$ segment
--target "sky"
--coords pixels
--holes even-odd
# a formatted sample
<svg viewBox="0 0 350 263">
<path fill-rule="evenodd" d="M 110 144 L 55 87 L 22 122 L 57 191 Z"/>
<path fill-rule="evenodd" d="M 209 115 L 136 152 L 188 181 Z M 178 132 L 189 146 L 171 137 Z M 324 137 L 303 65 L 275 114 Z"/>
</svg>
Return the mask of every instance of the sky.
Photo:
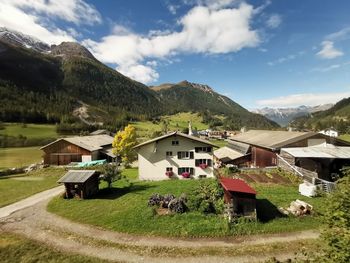
<svg viewBox="0 0 350 263">
<path fill-rule="evenodd" d="M 95 0 L 0 0 L 0 25 L 35 37 L 49 44 L 58 44 L 64 41 L 76 41 L 88 48 L 96 58 L 110 67 L 136 80 L 148 85 L 157 85 L 163 83 L 176 83 L 184 80 L 208 85 L 218 92 L 229 97 L 248 109 L 267 107 L 293 107 L 303 105 L 317 105 L 335 102 L 345 97 L 350 97 L 350 0 L 306 0 L 302 1 L 288 0 Z"/>
</svg>

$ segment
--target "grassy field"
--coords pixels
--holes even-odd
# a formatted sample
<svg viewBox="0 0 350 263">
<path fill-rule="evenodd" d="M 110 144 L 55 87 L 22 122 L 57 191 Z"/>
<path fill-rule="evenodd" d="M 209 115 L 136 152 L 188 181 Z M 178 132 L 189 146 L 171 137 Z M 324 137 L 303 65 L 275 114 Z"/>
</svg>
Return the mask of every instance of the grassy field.
<svg viewBox="0 0 350 263">
<path fill-rule="evenodd" d="M 32 164 L 32 163 L 36 163 L 41 161 L 43 152 L 38 148 L 40 147 L 19 147 L 17 148 L 0 148 L 0 170 L 4 169 L 17 167 L 21 167 Z"/>
<path fill-rule="evenodd" d="M 228 142 L 224 140 L 210 140 L 210 142 L 216 145 L 221 148 L 222 147 L 227 146 Z"/>
<path fill-rule="evenodd" d="M 344 135 L 340 135 L 339 138 L 343 140 L 348 141 L 350 142 L 350 134 L 342 134 Z"/>
<path fill-rule="evenodd" d="M 34 262 L 41 263 L 48 263 L 46 262 L 55 263 L 67 262 L 84 263 L 97 263 L 110 262 L 85 256 L 63 252 L 58 251 L 41 243 L 33 241 L 24 237 L 17 235 L 2 232 L 0 235 L 0 254 L 1 262 L 6 263 Z"/>
<path fill-rule="evenodd" d="M 11 176 L 4 176 L 0 177 L 0 207 L 10 204 L 30 196 L 36 193 L 58 186 L 57 181 L 66 172 L 64 169 L 56 168 L 48 168 L 39 170 L 26 174 L 23 174 Z"/>
<path fill-rule="evenodd" d="M 154 193 L 167 194 L 171 193 L 178 196 L 182 193 L 190 193 L 199 182 L 195 180 L 175 180 L 171 181 L 149 182 L 134 182 L 131 186 L 122 181 L 113 183 L 114 188 L 111 193 L 105 189 L 94 199 L 81 201 L 77 200 L 65 200 L 58 197 L 52 200 L 47 207 L 49 211 L 79 222 L 90 224 L 121 232 L 137 234 L 150 235 L 191 237 L 206 236 L 213 236 L 246 235 L 264 233 L 275 233 L 295 231 L 317 228 L 321 225 L 321 220 L 317 213 L 322 213 L 323 197 L 310 199 L 298 194 L 297 186 L 289 186 L 258 184 L 253 185 L 258 193 L 258 203 L 257 208 L 260 221 L 256 223 L 241 223 L 230 229 L 223 217 L 218 215 L 204 215 L 197 212 L 188 212 L 184 214 L 167 215 L 163 216 L 155 215 L 153 209 L 147 206 L 148 198 Z M 292 217 L 281 217 L 276 208 L 280 206 L 286 207 L 295 199 L 304 200 L 314 205 L 315 215 L 298 218 Z M 128 172 L 129 176 L 135 177 L 136 169 Z"/>
<path fill-rule="evenodd" d="M 209 128 L 207 124 L 202 123 L 202 118 L 196 113 L 189 113 L 183 112 L 185 113 L 180 113 L 173 115 L 165 116 L 161 117 L 161 121 L 165 120 L 169 122 L 169 126 L 168 129 L 172 131 L 177 130 L 177 129 L 181 131 L 186 128 L 188 128 L 188 122 L 192 120 L 192 126 L 198 130 L 203 130 Z M 141 137 L 150 138 L 154 132 L 158 132 L 162 130 L 161 122 L 157 123 L 153 123 L 150 121 L 143 122 L 138 122 L 130 123 L 136 128 L 138 136 Z"/>
<path fill-rule="evenodd" d="M 24 136 L 28 138 L 57 138 L 58 136 L 55 125 L 45 124 L 26 124 L 24 127 L 22 124 L 18 123 L 6 123 L 5 125 L 5 129 L 0 130 L 0 135 L 16 136 L 14 137 L 16 137 L 20 135 Z"/>
</svg>

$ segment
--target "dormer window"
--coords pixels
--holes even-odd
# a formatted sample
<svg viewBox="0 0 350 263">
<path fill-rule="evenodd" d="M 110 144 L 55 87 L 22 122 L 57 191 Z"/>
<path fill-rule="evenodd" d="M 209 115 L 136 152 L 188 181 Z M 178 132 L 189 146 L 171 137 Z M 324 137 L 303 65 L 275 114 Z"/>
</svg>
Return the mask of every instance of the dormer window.
<svg viewBox="0 0 350 263">
<path fill-rule="evenodd" d="M 172 143 L 173 146 L 178 146 L 179 145 L 179 141 L 177 140 L 173 140 Z"/>
</svg>

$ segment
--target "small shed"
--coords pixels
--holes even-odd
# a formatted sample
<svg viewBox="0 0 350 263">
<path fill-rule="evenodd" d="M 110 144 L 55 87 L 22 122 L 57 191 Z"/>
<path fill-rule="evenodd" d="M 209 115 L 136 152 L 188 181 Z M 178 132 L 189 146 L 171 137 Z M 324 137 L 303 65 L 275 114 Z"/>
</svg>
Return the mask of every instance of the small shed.
<svg viewBox="0 0 350 263">
<path fill-rule="evenodd" d="M 225 178 L 221 178 L 220 183 L 224 190 L 224 200 L 226 204 L 226 211 L 229 215 L 229 218 L 242 217 L 242 216 L 256 220 L 256 191 L 251 187 L 244 181 L 240 179 Z"/>
<path fill-rule="evenodd" d="M 57 181 L 59 183 L 64 183 L 66 192 L 66 198 L 78 197 L 82 199 L 88 198 L 92 196 L 98 192 L 99 188 L 99 177 L 100 173 L 94 170 L 69 170 L 64 176 Z"/>
</svg>

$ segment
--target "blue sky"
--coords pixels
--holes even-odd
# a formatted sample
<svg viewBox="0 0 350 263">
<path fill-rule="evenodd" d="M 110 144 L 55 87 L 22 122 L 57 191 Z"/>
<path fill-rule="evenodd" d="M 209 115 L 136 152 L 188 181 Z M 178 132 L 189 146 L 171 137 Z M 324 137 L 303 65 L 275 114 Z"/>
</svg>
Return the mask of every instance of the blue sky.
<svg viewBox="0 0 350 263">
<path fill-rule="evenodd" d="M 345 0 L 307 0 L 303 1 L 287 0 L 216 0 L 150 0 L 146 1 L 130 0 L 0 0 L 0 25 L 32 35 L 50 44 L 66 41 L 78 41 L 88 48 L 102 62 L 128 76 L 149 85 L 155 85 L 166 82 L 174 83 L 185 80 L 209 85 L 222 94 L 226 95 L 247 108 L 274 107 L 286 107 L 302 105 L 315 105 L 332 102 L 350 96 L 350 9 L 350 2 Z"/>
</svg>

